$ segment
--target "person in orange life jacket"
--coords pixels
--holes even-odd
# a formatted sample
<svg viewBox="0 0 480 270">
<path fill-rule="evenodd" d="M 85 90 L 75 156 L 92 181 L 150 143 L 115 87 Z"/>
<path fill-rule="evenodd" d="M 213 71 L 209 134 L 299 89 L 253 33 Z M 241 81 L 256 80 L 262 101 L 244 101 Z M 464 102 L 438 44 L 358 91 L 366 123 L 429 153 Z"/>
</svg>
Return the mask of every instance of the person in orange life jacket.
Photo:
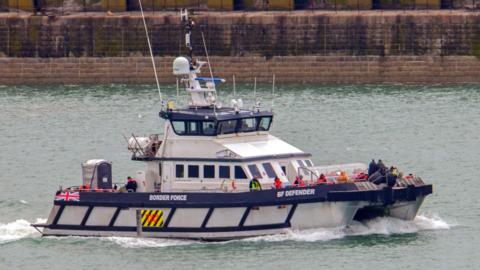
<svg viewBox="0 0 480 270">
<path fill-rule="evenodd" d="M 327 181 L 327 180 L 324 174 L 323 173 L 318 177 L 317 181 L 317 185 L 318 184 L 326 183 Z"/>
<path fill-rule="evenodd" d="M 134 192 L 136 192 L 137 186 L 137 181 L 129 176 L 127 178 L 127 185 L 126 183 L 125 187 L 130 193 L 130 190 Z"/>
<path fill-rule="evenodd" d="M 293 186 L 304 187 L 306 186 L 304 180 L 303 182 L 303 177 L 301 174 L 300 176 L 296 176 Z"/>
<path fill-rule="evenodd" d="M 283 185 L 281 181 L 278 177 L 275 177 L 274 181 L 274 185 L 273 185 L 275 189 L 280 189 L 284 186 Z"/>
</svg>

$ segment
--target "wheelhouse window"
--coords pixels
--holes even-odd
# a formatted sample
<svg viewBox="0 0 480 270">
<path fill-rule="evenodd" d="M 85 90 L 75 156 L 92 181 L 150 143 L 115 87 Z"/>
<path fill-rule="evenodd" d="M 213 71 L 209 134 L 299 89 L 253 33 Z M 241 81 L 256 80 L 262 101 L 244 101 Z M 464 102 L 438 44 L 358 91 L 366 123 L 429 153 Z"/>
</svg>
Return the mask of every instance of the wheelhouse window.
<svg viewBox="0 0 480 270">
<path fill-rule="evenodd" d="M 219 178 L 228 178 L 226 179 L 230 178 L 230 166 L 219 166 Z"/>
<path fill-rule="evenodd" d="M 241 126 L 240 128 L 241 132 L 251 132 L 256 131 L 257 125 L 257 119 L 255 118 L 243 118 L 245 119 L 241 119 Z"/>
<path fill-rule="evenodd" d="M 182 164 L 177 164 L 175 168 L 176 168 L 176 178 L 184 178 L 184 165 Z"/>
<path fill-rule="evenodd" d="M 302 160 L 297 160 L 298 165 L 301 167 L 306 167 L 306 166 Z"/>
<path fill-rule="evenodd" d="M 186 131 L 185 122 L 183 121 L 173 121 L 171 122 L 174 130 L 176 134 L 183 135 L 187 132 Z"/>
<path fill-rule="evenodd" d="M 245 173 L 245 172 L 241 166 L 235 166 L 234 170 L 235 178 L 236 179 L 247 179 L 247 177 Z"/>
<path fill-rule="evenodd" d="M 215 135 L 216 133 L 215 125 L 213 121 L 205 121 L 201 123 L 202 129 L 202 134 L 205 135 Z"/>
<path fill-rule="evenodd" d="M 311 161 L 309 160 L 305 160 L 305 165 L 306 163 L 307 167 L 312 167 L 313 165 Z"/>
<path fill-rule="evenodd" d="M 260 131 L 268 131 L 270 128 L 272 120 L 272 117 L 262 117 L 260 120 L 259 126 L 258 129 Z"/>
<path fill-rule="evenodd" d="M 186 123 L 187 128 L 186 133 L 189 135 L 197 135 L 199 134 L 198 123 L 199 122 L 189 121 L 187 122 Z"/>
<path fill-rule="evenodd" d="M 188 177 L 191 178 L 198 178 L 199 176 L 199 166 L 197 165 L 188 165 Z"/>
<path fill-rule="evenodd" d="M 272 165 L 269 163 L 262 163 L 263 167 L 267 174 L 269 178 L 273 178 L 277 177 L 277 176 L 274 170 Z"/>
<path fill-rule="evenodd" d="M 215 176 L 215 166 L 213 165 L 204 165 L 203 168 L 204 176 L 203 174 L 204 178 L 214 178 Z"/>
<path fill-rule="evenodd" d="M 262 178 L 261 174 L 258 168 L 255 164 L 250 164 L 252 165 L 248 165 L 249 170 L 253 177 L 260 178 Z"/>
<path fill-rule="evenodd" d="M 234 133 L 236 132 L 237 120 L 226 120 L 228 121 L 223 121 L 219 122 L 218 127 L 218 134 L 229 134 Z"/>
</svg>

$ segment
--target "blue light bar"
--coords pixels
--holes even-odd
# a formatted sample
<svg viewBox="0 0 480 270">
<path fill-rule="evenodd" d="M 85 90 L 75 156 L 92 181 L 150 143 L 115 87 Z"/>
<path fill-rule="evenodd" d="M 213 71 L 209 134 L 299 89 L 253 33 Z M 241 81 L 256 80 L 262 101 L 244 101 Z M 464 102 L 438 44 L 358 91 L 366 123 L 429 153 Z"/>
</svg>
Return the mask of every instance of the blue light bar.
<svg viewBox="0 0 480 270">
<path fill-rule="evenodd" d="M 221 78 L 217 78 L 205 77 L 198 77 L 196 78 L 195 79 L 195 80 L 200 81 L 205 81 L 205 82 L 209 81 L 213 81 L 215 83 L 221 82 L 225 82 L 225 79 Z"/>
</svg>

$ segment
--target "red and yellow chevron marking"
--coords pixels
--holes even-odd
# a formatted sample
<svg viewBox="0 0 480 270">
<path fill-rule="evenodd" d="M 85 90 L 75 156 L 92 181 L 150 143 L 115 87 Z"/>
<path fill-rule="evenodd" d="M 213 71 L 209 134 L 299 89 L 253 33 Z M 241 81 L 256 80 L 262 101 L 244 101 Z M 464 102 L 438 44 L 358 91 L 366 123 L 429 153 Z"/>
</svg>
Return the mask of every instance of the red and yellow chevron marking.
<svg viewBox="0 0 480 270">
<path fill-rule="evenodd" d="M 162 227 L 164 223 L 163 210 L 154 210 L 148 209 L 150 210 L 141 210 L 141 214 L 142 218 L 141 220 L 143 228 L 144 227 Z"/>
</svg>

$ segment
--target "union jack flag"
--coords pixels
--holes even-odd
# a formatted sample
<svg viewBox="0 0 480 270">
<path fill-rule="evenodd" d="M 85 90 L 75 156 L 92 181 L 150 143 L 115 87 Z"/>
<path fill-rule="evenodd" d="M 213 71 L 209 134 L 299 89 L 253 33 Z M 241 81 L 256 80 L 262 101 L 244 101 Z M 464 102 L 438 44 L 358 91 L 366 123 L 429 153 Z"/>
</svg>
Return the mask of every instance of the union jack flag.
<svg viewBox="0 0 480 270">
<path fill-rule="evenodd" d="M 79 192 L 70 192 L 66 191 L 68 192 L 62 192 L 59 194 L 55 196 L 55 201 L 79 201 L 80 199 L 80 197 Z"/>
</svg>

